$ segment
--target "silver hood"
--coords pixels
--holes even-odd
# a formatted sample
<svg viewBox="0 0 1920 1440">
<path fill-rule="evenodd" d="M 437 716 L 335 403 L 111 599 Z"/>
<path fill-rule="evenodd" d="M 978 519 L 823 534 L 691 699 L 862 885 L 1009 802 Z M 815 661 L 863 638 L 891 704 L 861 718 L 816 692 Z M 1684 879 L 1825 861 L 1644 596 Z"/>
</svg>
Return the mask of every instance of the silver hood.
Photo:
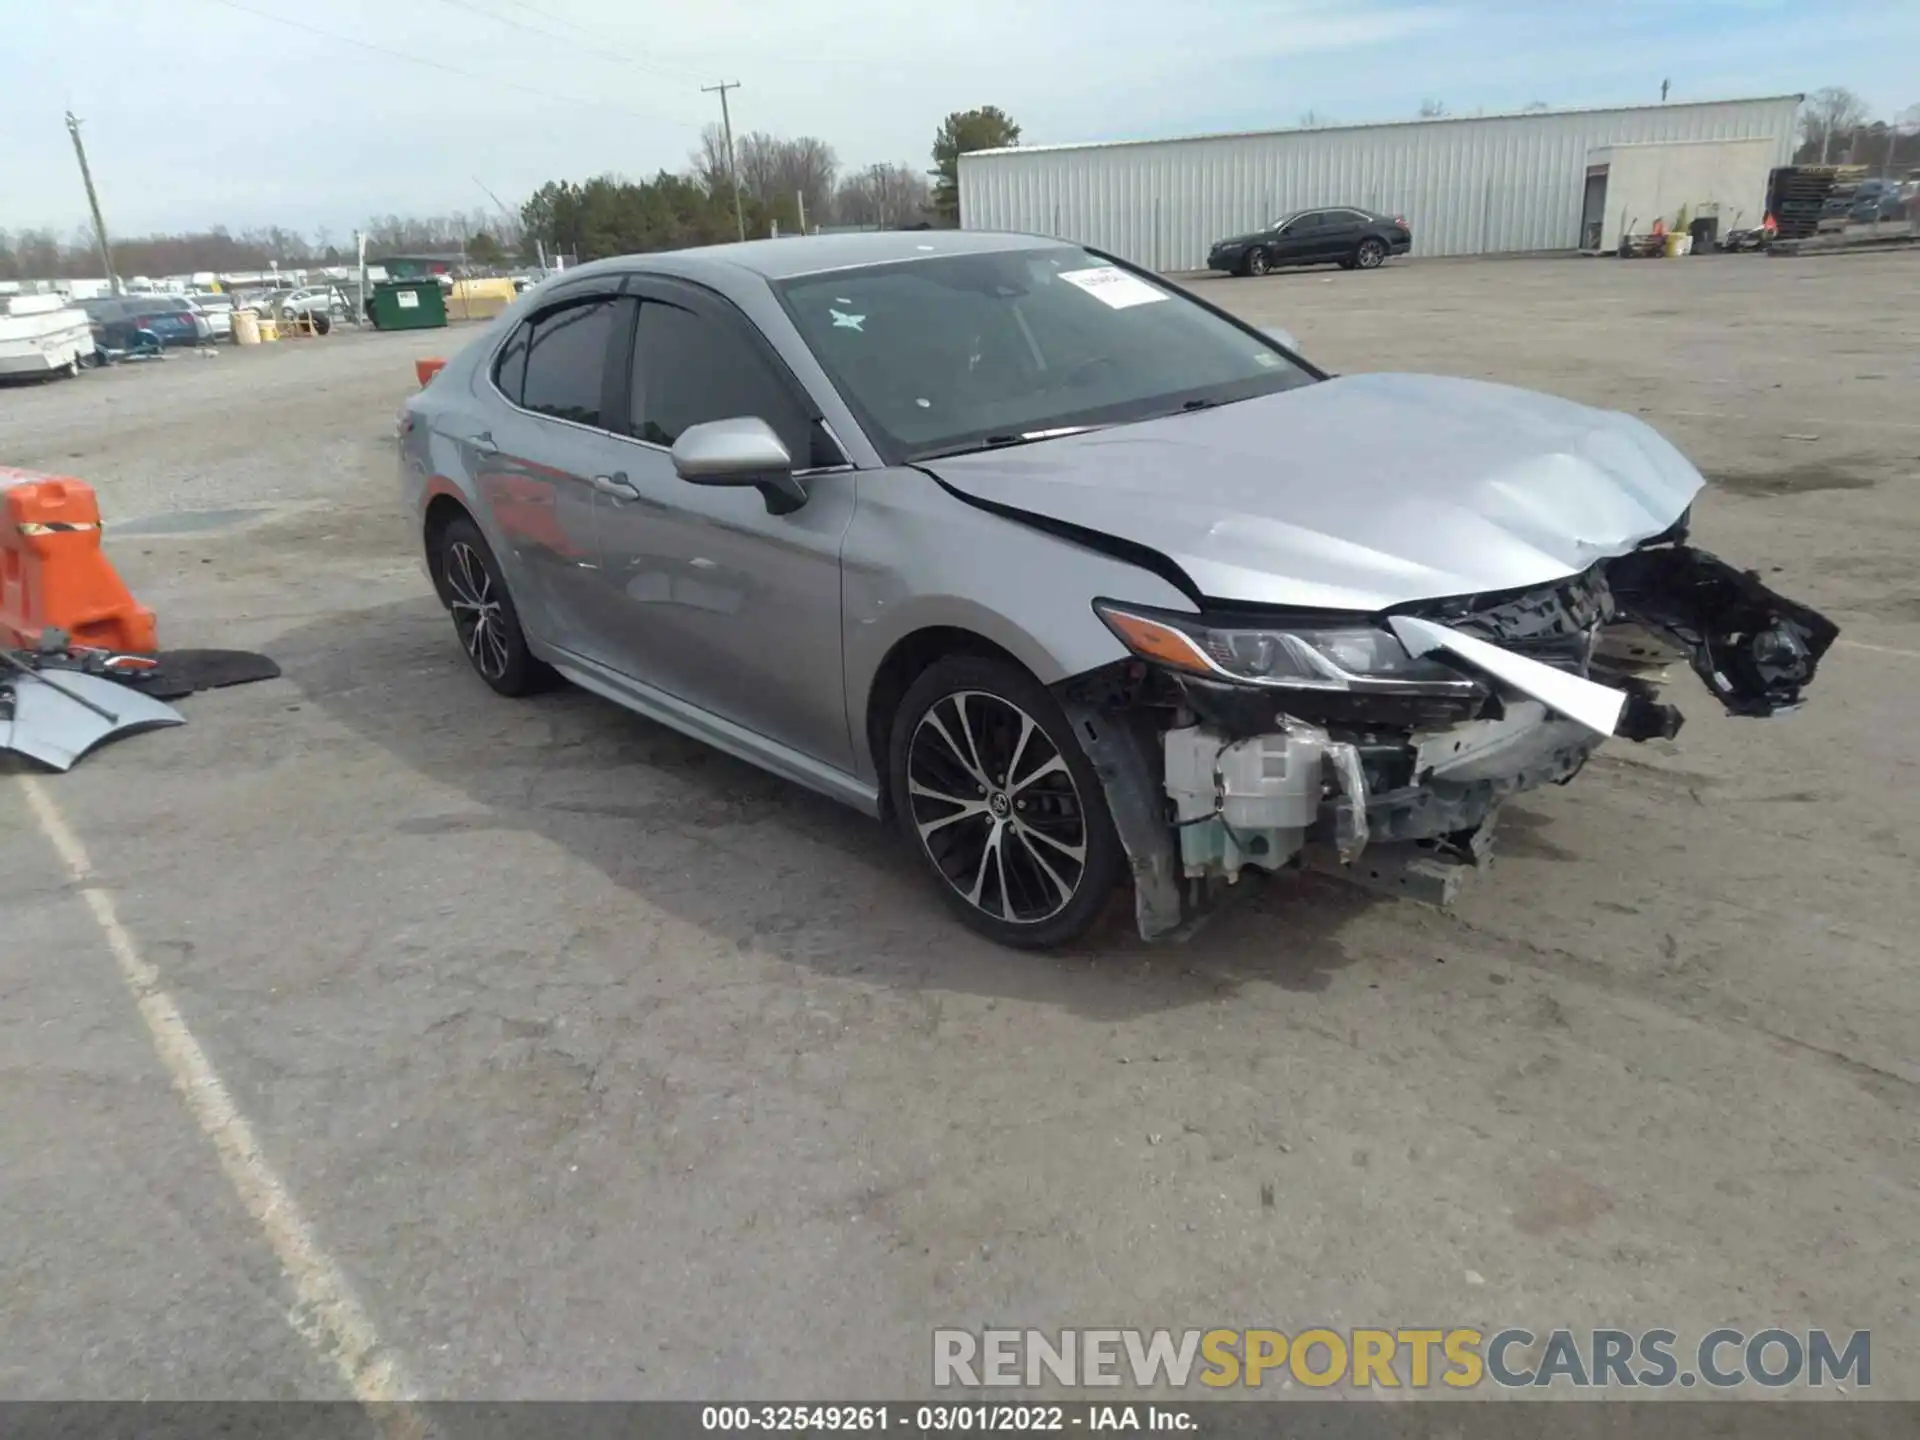
<svg viewBox="0 0 1920 1440">
<path fill-rule="evenodd" d="M 932 460 L 927 467 L 964 496 L 1148 547 L 1172 560 L 1210 599 L 1370 613 L 1417 600 L 1534 586 L 1572 575 L 1660 533 L 1681 517 L 1704 482 L 1693 466 L 1654 430 L 1633 418 L 1525 390 L 1462 378 L 1362 373 L 1209 410 L 996 451 Z"/>
</svg>

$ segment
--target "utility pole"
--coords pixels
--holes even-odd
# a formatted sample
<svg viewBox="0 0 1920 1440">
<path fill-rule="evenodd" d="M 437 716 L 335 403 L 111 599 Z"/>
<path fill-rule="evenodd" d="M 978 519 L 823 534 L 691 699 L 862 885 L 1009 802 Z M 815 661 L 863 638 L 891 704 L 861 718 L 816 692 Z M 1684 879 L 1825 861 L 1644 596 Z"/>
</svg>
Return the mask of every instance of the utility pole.
<svg viewBox="0 0 1920 1440">
<path fill-rule="evenodd" d="M 729 173 L 733 185 L 737 225 L 739 239 L 744 242 L 746 235 L 740 182 L 736 162 L 727 94 L 730 90 L 740 88 L 739 82 L 727 82 L 701 88 L 703 93 L 719 93 L 721 104 Z"/>
<path fill-rule="evenodd" d="M 105 225 L 80 132 L 82 121 L 69 110 L 64 118 L 72 139 L 90 208 L 99 256 L 112 294 L 118 295 L 123 291 L 113 268 Z"/>
</svg>

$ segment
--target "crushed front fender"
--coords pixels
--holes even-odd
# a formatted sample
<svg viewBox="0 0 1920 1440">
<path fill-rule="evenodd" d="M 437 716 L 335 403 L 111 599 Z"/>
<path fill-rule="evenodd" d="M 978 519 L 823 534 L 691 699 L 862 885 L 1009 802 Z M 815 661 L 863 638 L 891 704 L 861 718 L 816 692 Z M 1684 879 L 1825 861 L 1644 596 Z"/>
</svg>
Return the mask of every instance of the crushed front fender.
<svg viewBox="0 0 1920 1440">
<path fill-rule="evenodd" d="M 1694 670 L 1731 715 L 1762 717 L 1797 709 L 1821 659 L 1840 633 L 1838 626 L 1809 607 L 1781 596 L 1761 582 L 1756 572 L 1741 572 L 1709 553 L 1681 544 L 1640 549 L 1610 563 L 1607 574 L 1618 616 L 1670 639 L 1687 653 Z"/>
</svg>

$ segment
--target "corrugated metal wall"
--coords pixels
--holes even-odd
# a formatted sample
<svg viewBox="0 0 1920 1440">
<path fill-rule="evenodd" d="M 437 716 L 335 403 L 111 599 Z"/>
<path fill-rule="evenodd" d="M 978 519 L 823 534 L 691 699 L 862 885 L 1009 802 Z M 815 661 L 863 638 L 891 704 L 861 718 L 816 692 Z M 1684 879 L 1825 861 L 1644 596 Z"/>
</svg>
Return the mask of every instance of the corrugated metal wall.
<svg viewBox="0 0 1920 1440">
<path fill-rule="evenodd" d="M 1633 142 L 1767 138 L 1777 140 L 1780 165 L 1790 161 L 1798 99 L 1790 97 L 1420 122 L 1103 145 L 1036 147 L 963 156 L 959 168 L 963 227 L 1042 233 L 1089 244 L 1158 270 L 1200 269 L 1212 240 L 1261 227 L 1287 210 L 1350 203 L 1408 218 L 1417 255 L 1437 256 L 1576 248 L 1588 151 L 1596 147 Z"/>
</svg>

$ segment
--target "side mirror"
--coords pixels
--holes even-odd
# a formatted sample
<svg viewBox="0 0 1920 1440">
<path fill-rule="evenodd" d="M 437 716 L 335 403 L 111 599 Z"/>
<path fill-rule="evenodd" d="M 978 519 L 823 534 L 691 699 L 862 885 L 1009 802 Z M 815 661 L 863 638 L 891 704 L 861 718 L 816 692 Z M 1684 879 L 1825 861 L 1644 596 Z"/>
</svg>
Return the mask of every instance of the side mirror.
<svg viewBox="0 0 1920 1440">
<path fill-rule="evenodd" d="M 772 427 L 758 417 L 741 417 L 696 424 L 685 429 L 670 450 L 677 476 L 689 483 L 714 486 L 754 486 L 762 492 L 769 513 L 785 514 L 797 509 L 809 498 L 803 485 L 794 477 L 791 455 Z"/>
<path fill-rule="evenodd" d="M 1294 354 L 1300 354 L 1300 345 L 1291 332 L 1279 327 L 1262 327 L 1265 335 L 1277 345 L 1287 352 Z"/>
</svg>

